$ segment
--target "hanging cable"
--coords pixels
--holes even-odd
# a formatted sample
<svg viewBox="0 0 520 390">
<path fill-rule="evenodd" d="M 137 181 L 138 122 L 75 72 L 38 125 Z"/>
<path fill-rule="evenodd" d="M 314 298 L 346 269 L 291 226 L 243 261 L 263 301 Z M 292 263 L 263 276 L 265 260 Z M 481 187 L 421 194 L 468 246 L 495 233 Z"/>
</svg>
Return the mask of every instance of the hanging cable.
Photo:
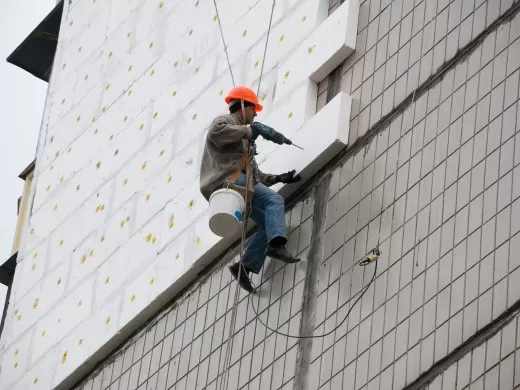
<svg viewBox="0 0 520 390">
<path fill-rule="evenodd" d="M 276 0 L 273 0 L 271 8 L 271 12 L 270 17 L 267 33 L 263 56 L 258 85 L 257 90 L 257 97 L 260 93 L 260 89 L 263 73 L 265 62 L 268 45 L 268 43 L 270 35 L 274 10 L 276 4 Z"/>
<path fill-rule="evenodd" d="M 375 262 L 374 271 L 372 277 L 368 283 L 361 291 L 353 296 L 359 295 L 349 309 L 339 324 L 336 325 L 333 329 L 326 333 L 318 335 L 303 335 L 305 336 L 287 334 L 279 331 L 270 327 L 265 323 L 261 319 L 251 299 L 251 305 L 258 321 L 266 328 L 271 331 L 277 334 L 288 338 L 301 339 L 308 339 L 321 338 L 326 337 L 332 334 L 339 329 L 348 318 L 351 312 L 356 305 L 362 298 L 376 278 L 377 272 L 377 260 L 372 260 Z M 366 259 L 359 262 L 358 265 L 363 267 L 369 264 Z M 251 294 L 248 295 L 251 297 Z"/>
<path fill-rule="evenodd" d="M 368 290 L 374 281 L 377 275 L 377 261 L 381 253 L 378 248 L 374 248 L 367 257 L 358 263 L 358 265 L 364 267 L 373 262 L 375 262 L 373 275 L 367 285 L 358 293 L 353 296 L 359 295 L 351 306 L 341 322 L 334 327 L 331 331 L 320 335 L 306 335 L 302 336 L 298 335 L 293 335 L 281 332 L 268 326 L 265 322 L 263 322 L 252 300 L 252 293 L 248 293 L 247 299 L 251 304 L 257 320 L 267 329 L 275 333 L 288 338 L 302 339 L 323 338 L 335 332 L 348 318 L 352 310 Z M 247 224 L 249 216 L 250 204 L 248 197 L 248 184 L 251 177 L 251 171 L 246 169 L 246 196 L 245 203 L 246 211 L 244 217 L 244 223 L 242 231 L 239 262 L 239 268 L 235 290 L 235 301 L 233 305 L 233 309 L 234 311 L 238 304 L 238 291 L 240 277 L 243 267 L 243 263 L 245 240 L 247 229 Z M 234 334 L 234 319 L 236 319 L 235 312 L 232 315 L 232 325 L 230 328 L 230 335 Z M 230 351 L 229 340 L 229 335 L 228 337 L 228 349 L 226 352 Z M 225 389 L 227 387 L 218 387 L 221 389 Z M 221 385 L 224 383 L 222 380 Z"/>
<path fill-rule="evenodd" d="M 227 49 L 228 49 L 224 36 L 217 5 L 216 0 L 213 0 L 215 10 L 218 23 L 221 37 L 225 54 L 226 56 L 227 62 L 231 77 L 233 85 L 234 86 L 236 86 L 234 77 Z"/>
<path fill-rule="evenodd" d="M 235 289 L 235 294 L 232 312 L 231 324 L 228 337 L 224 362 L 224 368 L 221 377 L 220 388 L 221 390 L 226 389 L 229 381 L 229 366 L 231 362 L 231 356 L 234 338 L 234 333 L 236 322 L 236 314 L 238 306 L 239 294 L 239 287 L 237 282 Z M 245 193 L 245 200 L 246 210 L 244 218 L 244 226 L 242 232 L 240 252 L 239 270 L 237 276 L 239 281 L 240 279 L 243 266 L 242 265 L 245 241 L 247 231 L 248 211 L 249 200 L 248 181 L 250 176 L 246 174 Z M 226 57 L 233 85 L 235 87 L 235 82 L 224 36 L 217 5 L 216 0 L 213 0 L 214 5 Z M 263 57 L 260 77 L 259 79 L 257 96 L 259 94 L 266 55 L 268 46 L 268 42 L 270 34 L 275 4 L 275 0 L 273 0 L 272 5 Z M 245 116 L 244 101 L 241 101 L 242 114 Z M 246 173 L 251 171 L 246 169 Z"/>
<path fill-rule="evenodd" d="M 236 324 L 236 315 L 238 307 L 239 295 L 239 287 L 237 282 L 235 289 L 235 293 L 232 311 L 232 317 L 228 337 L 228 341 L 226 353 L 226 358 L 224 362 L 224 369 L 223 374 L 226 373 L 225 380 L 221 380 L 222 389 L 227 389 L 229 380 L 229 366 L 231 362 L 231 357 L 234 339 L 234 332 Z M 244 215 L 244 226 L 242 230 L 240 250 L 240 263 L 237 280 L 240 280 L 242 269 L 243 268 L 242 263 L 247 230 L 247 224 L 249 217 L 249 208 L 248 206 L 250 202 L 249 197 L 249 190 L 248 181 L 250 173 L 250 169 L 246 166 L 246 174 L 245 193 L 245 203 L 246 207 Z M 245 115 L 244 101 L 242 99 L 241 103 L 242 115 Z M 247 160 L 251 157 L 248 149 L 246 157 L 246 165 L 251 163 Z"/>
</svg>

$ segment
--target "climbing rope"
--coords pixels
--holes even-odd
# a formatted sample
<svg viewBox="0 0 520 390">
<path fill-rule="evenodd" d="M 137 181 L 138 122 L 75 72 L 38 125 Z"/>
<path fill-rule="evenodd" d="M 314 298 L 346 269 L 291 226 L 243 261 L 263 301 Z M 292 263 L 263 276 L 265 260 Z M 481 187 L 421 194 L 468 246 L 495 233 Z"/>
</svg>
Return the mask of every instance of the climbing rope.
<svg viewBox="0 0 520 390">
<path fill-rule="evenodd" d="M 229 380 L 229 369 L 234 340 L 234 334 L 236 323 L 236 319 L 239 297 L 239 287 L 237 282 L 235 289 L 235 293 L 232 311 L 231 322 L 229 331 L 225 357 L 220 389 L 227 389 Z M 242 269 L 242 262 L 247 230 L 247 223 L 249 216 L 249 190 L 248 182 L 250 175 L 250 169 L 246 168 L 245 199 L 246 208 L 244 215 L 244 226 L 242 230 L 240 250 L 240 264 L 238 274 L 238 280 L 240 280 Z M 251 163 L 247 159 L 251 158 L 247 150 L 246 159 L 246 165 Z M 244 113 L 244 101 L 241 101 L 242 110 Z"/>
<path fill-rule="evenodd" d="M 218 23 L 222 41 L 224 50 L 226 56 L 227 62 L 231 77 L 233 85 L 234 87 L 235 85 L 235 81 L 230 61 L 225 40 L 221 23 L 217 5 L 216 0 L 213 0 L 215 10 Z"/>
<path fill-rule="evenodd" d="M 236 315 L 238 306 L 239 294 L 239 288 L 238 283 L 236 283 L 234 301 L 232 311 L 231 324 L 228 336 L 224 361 L 224 366 L 221 378 L 219 389 L 223 390 L 228 388 L 229 376 L 229 369 L 234 339 L 234 333 L 236 322 Z M 238 274 L 238 280 L 240 280 L 242 268 L 242 264 L 247 228 L 247 221 L 249 217 L 247 210 L 249 202 L 248 195 L 249 197 L 248 184 L 250 176 L 246 175 L 245 196 L 246 212 L 244 218 L 244 226 L 242 232 L 240 252 L 240 264 Z M 232 68 L 229 57 L 227 47 L 224 36 L 217 5 L 216 0 L 213 0 L 221 37 L 233 86 L 236 86 Z M 272 1 L 271 11 L 263 56 L 261 71 L 259 79 L 257 96 L 259 94 L 264 66 L 272 24 L 274 9 L 276 2 Z M 242 112 L 244 112 L 244 102 L 242 102 Z"/>
<path fill-rule="evenodd" d="M 257 97 L 260 93 L 260 89 L 263 73 L 265 62 L 268 45 L 268 43 L 270 35 L 274 10 L 276 4 L 276 0 L 273 0 L 271 10 L 270 18 L 267 33 L 262 62 L 259 79 L 257 90 Z"/>
</svg>

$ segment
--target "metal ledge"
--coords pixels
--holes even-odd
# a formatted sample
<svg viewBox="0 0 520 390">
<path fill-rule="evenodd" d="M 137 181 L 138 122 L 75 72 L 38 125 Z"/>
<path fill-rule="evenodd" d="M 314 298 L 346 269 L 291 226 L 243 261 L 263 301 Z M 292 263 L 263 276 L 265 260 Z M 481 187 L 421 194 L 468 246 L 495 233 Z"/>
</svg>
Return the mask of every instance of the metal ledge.
<svg viewBox="0 0 520 390">
<path fill-rule="evenodd" d="M 5 298 L 4 306 L 0 322 L 0 335 L 2 334 L 5 322 L 7 316 L 7 312 L 9 305 L 9 301 L 11 293 L 12 284 L 14 276 L 17 260 L 18 252 L 16 252 L 6 261 L 0 266 L 0 283 L 7 286 L 7 292 Z"/>
<path fill-rule="evenodd" d="M 16 252 L 7 260 L 1 265 L 0 266 L 0 284 L 2 284 L 8 287 L 11 285 L 13 278 L 16 266 L 18 252 Z"/>
</svg>

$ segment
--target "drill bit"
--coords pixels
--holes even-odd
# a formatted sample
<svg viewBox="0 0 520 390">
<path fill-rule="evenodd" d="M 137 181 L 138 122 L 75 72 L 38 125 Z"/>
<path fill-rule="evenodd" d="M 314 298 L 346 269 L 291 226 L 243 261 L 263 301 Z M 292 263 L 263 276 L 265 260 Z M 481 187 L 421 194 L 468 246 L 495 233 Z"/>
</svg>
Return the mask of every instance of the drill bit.
<svg viewBox="0 0 520 390">
<path fill-rule="evenodd" d="M 295 144 L 289 139 L 280 134 L 282 138 L 283 142 L 282 140 L 283 143 L 288 145 L 292 145 L 302 150 L 304 150 L 303 148 Z"/>
</svg>

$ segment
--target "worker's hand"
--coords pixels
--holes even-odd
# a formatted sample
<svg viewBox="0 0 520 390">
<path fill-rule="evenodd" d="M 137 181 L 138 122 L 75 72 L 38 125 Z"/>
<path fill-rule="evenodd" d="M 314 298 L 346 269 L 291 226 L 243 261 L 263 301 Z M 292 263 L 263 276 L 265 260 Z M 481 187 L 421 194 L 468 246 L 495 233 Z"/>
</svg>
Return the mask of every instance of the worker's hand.
<svg viewBox="0 0 520 390">
<path fill-rule="evenodd" d="M 280 182 L 286 184 L 294 183 L 300 181 L 301 179 L 300 175 L 295 176 L 296 170 L 292 170 L 292 171 L 282 174 L 276 176 L 277 183 L 278 182 Z"/>
<path fill-rule="evenodd" d="M 263 138 L 267 140 L 275 143 L 281 145 L 286 141 L 286 139 L 283 134 L 280 133 L 270 127 L 258 122 L 254 122 L 251 126 L 253 131 L 253 139 L 256 139 L 255 134 L 257 138 L 260 134 Z"/>
<path fill-rule="evenodd" d="M 253 135 L 253 139 L 255 139 L 259 136 L 261 136 L 264 138 L 269 139 L 270 136 L 275 133 L 274 129 L 261 123 L 257 122 L 253 122 L 251 125 Z"/>
</svg>

